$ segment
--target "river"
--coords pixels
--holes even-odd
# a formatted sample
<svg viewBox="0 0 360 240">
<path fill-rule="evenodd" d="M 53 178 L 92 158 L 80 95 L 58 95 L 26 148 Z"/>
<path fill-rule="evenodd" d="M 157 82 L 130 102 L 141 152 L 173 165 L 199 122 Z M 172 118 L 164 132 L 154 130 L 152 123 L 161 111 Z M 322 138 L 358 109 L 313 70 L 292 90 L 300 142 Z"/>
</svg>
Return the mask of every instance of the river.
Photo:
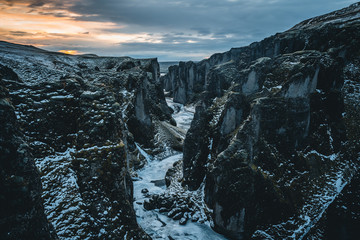
<svg viewBox="0 0 360 240">
<path fill-rule="evenodd" d="M 141 190 L 145 188 L 148 189 L 151 194 L 161 194 L 166 190 L 166 186 L 156 186 L 150 181 L 164 179 L 166 172 L 173 164 L 175 162 L 182 159 L 183 154 L 179 152 L 162 160 L 151 158 L 147 156 L 148 162 L 144 168 L 138 171 L 139 180 L 134 182 L 134 206 L 136 213 L 138 224 L 154 239 L 165 239 L 188 240 L 203 240 L 226 239 L 225 237 L 217 233 L 212 230 L 209 223 L 200 224 L 200 223 L 188 221 L 187 225 L 180 225 L 179 222 L 167 217 L 166 215 L 161 213 L 157 210 L 145 210 L 142 204 L 146 198 Z M 194 107 L 189 107 L 174 103 L 168 97 L 167 101 L 169 106 L 178 110 L 173 116 L 177 123 L 177 126 L 187 131 L 189 129 L 194 113 Z M 147 154 L 142 151 L 145 155 Z"/>
</svg>

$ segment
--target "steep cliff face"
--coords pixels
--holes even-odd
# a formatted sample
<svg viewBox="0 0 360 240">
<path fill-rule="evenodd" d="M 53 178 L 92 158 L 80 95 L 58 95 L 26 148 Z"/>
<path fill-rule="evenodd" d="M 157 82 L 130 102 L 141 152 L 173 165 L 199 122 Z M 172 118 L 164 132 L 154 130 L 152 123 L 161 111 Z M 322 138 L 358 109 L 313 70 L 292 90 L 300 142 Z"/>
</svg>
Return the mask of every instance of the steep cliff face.
<svg viewBox="0 0 360 240">
<path fill-rule="evenodd" d="M 43 202 L 41 198 L 42 191 L 39 172 L 35 166 L 34 159 L 28 146 L 24 140 L 24 136 L 20 133 L 15 114 L 8 92 L 0 76 L 0 120 L 1 124 L 0 133 L 0 209 L 0 239 L 58 239 L 52 227 L 48 222 L 44 213 L 44 209 Z M 0 71 L 6 75 L 10 75 L 14 73 L 9 69 L 3 69 L 7 71 Z"/>
<path fill-rule="evenodd" d="M 300 239 L 306 237 L 310 238 L 317 228 L 316 223 L 321 219 L 330 205 L 357 172 L 359 165 L 359 123 L 359 57 L 360 49 L 355 40 L 360 37 L 359 4 L 355 4 L 345 9 L 306 21 L 289 30 L 243 48 L 234 49 L 222 54 L 217 54 L 208 59 L 196 64 L 197 70 L 201 69 L 204 84 L 202 93 L 188 99 L 200 99 L 194 121 L 185 139 L 183 164 L 184 182 L 192 189 L 196 189 L 205 181 L 205 197 L 208 204 L 214 211 L 213 216 L 215 229 L 234 239 Z M 169 74 L 176 74 L 169 69 Z"/>
<path fill-rule="evenodd" d="M 168 74 L 161 78 L 161 80 L 163 83 L 165 91 L 170 91 L 173 97 L 174 102 L 178 102 L 184 104 L 186 103 L 194 97 L 203 90 L 204 80 L 203 82 L 202 71 L 201 67 L 198 70 L 198 65 L 190 61 L 191 62 L 181 62 L 177 65 L 169 67 Z"/>
<path fill-rule="evenodd" d="M 327 50 L 338 51 L 340 55 L 345 55 L 344 46 L 350 43 L 355 46 L 356 40 L 352 36 L 352 31 L 348 28 L 359 29 L 356 25 L 359 15 L 359 7 L 356 3 L 348 8 L 341 10 L 319 17 L 304 21 L 285 32 L 276 34 L 259 42 L 252 43 L 248 46 L 239 48 L 233 48 L 227 52 L 214 54 L 208 59 L 203 60 L 197 63 L 190 62 L 182 63 L 177 66 L 170 67 L 168 74 L 162 77 L 161 81 L 165 83 L 165 87 L 166 91 L 171 91 L 175 101 L 186 103 L 192 102 L 197 99 L 197 94 L 205 90 L 212 91 L 208 88 L 209 74 L 215 66 L 223 64 L 229 65 L 233 60 L 237 65 L 246 64 L 262 57 L 268 57 L 272 58 L 278 55 L 296 52 L 296 51 L 311 50 L 315 49 L 325 53 Z M 229 78 L 237 78 L 229 72 L 227 80 L 220 80 L 219 84 L 221 85 L 222 81 L 231 82 Z M 193 83 L 196 83 L 196 91 L 183 91 L 183 89 L 192 89 Z M 185 66 L 192 66 L 190 67 L 180 67 L 180 65 Z M 226 83 L 224 89 L 228 88 Z M 176 96 L 182 96 L 178 99 Z"/>
<path fill-rule="evenodd" d="M 136 142 L 146 147 L 162 147 L 161 142 L 155 139 L 158 124 L 169 122 L 171 118 L 171 111 L 167 106 L 159 81 L 159 66 L 156 59 L 138 60 L 127 58 L 110 58 L 90 56 L 71 56 L 48 52 L 31 47 L 0 42 L 0 61 L 2 70 L 6 76 L 3 81 L 9 92 L 9 100 L 13 103 L 18 123 L 24 134 L 26 141 L 30 146 L 40 173 L 43 190 L 42 197 L 44 201 L 45 213 L 60 239 L 123 239 L 150 239 L 137 225 L 133 205 L 132 182 L 129 172 L 145 163 L 138 152 Z"/>
<path fill-rule="evenodd" d="M 331 240 L 342 239 L 357 239 L 359 235 L 359 231 L 358 227 L 360 224 L 360 201 L 359 174 L 357 174 L 351 181 L 348 185 L 344 187 L 343 191 L 341 193 L 334 201 L 324 213 L 323 217 L 320 220 L 316 225 L 311 231 L 305 239 L 313 240 L 320 239 L 327 239 Z"/>
</svg>

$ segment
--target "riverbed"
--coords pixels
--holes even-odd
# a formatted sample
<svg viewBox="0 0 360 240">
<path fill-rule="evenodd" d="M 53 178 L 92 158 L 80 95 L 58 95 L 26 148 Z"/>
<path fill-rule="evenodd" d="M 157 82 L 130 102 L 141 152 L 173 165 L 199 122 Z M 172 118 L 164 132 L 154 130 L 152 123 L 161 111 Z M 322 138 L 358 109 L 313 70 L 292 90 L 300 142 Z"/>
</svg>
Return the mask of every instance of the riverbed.
<svg viewBox="0 0 360 240">
<path fill-rule="evenodd" d="M 143 203 L 146 198 L 145 194 L 142 193 L 142 189 L 147 189 L 152 194 L 160 194 L 165 192 L 167 186 L 156 186 L 152 181 L 160 180 L 164 179 L 167 170 L 177 161 L 182 159 L 182 153 L 178 152 L 162 160 L 155 158 L 151 158 L 147 156 L 148 162 L 144 168 L 138 171 L 139 180 L 134 182 L 134 206 L 136 213 L 138 224 L 154 239 L 165 239 L 188 240 L 203 240 L 226 239 L 226 238 L 212 230 L 209 223 L 200 224 L 200 223 L 188 221 L 187 225 L 180 225 L 179 222 L 167 217 L 165 214 L 161 213 L 157 210 L 144 210 Z M 193 106 L 184 106 L 180 104 L 173 103 L 171 99 L 167 98 L 167 104 L 175 110 L 173 117 L 177 121 L 177 126 L 186 131 L 189 129 L 195 111 Z"/>
</svg>

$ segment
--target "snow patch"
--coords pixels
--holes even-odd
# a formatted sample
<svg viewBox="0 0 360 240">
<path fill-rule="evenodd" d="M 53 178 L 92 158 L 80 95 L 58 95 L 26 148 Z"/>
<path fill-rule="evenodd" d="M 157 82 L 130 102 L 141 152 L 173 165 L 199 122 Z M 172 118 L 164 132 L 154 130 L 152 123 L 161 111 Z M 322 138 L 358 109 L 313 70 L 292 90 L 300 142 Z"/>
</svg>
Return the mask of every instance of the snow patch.
<svg viewBox="0 0 360 240">
<path fill-rule="evenodd" d="M 145 157 L 145 158 L 148 164 L 149 163 L 152 161 L 152 156 L 147 153 L 140 147 L 138 143 L 135 143 L 136 146 L 142 156 Z"/>
</svg>

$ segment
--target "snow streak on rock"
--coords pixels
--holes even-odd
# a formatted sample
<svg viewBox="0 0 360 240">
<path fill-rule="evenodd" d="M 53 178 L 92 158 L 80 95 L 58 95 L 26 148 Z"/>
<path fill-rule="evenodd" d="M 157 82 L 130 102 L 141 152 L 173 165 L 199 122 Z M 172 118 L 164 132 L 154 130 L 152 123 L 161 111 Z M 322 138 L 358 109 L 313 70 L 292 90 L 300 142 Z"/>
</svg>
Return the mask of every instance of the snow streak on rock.
<svg viewBox="0 0 360 240">
<path fill-rule="evenodd" d="M 41 174 L 43 190 L 43 196 L 46 215 L 47 215 L 49 220 L 53 225 L 60 239 L 66 239 L 70 236 L 77 236 L 73 239 L 80 239 L 83 235 L 82 231 L 78 226 L 86 223 L 84 220 L 86 212 L 81 207 L 83 204 L 78 185 L 76 173 L 71 168 L 71 163 L 72 159 L 71 155 L 74 151 L 74 149 L 68 149 L 66 152 L 46 157 L 43 159 L 36 159 L 36 164 Z"/>
</svg>

